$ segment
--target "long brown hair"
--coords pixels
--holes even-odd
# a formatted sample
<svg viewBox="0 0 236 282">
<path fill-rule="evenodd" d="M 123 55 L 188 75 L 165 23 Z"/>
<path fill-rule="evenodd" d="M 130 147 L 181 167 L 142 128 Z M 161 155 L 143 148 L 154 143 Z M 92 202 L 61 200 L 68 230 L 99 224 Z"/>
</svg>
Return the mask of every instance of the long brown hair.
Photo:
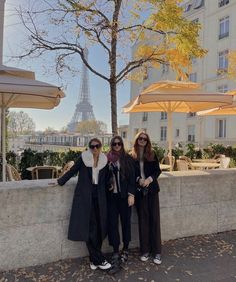
<svg viewBox="0 0 236 282">
<path fill-rule="evenodd" d="M 144 160 L 149 161 L 153 161 L 155 157 L 155 154 L 152 148 L 152 147 L 149 135 L 146 132 L 142 131 L 138 133 L 137 133 L 134 140 L 134 144 L 132 149 L 131 152 L 131 156 L 135 159 L 140 160 L 140 152 L 139 147 L 138 140 L 141 135 L 145 135 L 146 139 L 147 137 L 147 142 L 144 148 L 144 154 L 143 156 Z"/>
</svg>

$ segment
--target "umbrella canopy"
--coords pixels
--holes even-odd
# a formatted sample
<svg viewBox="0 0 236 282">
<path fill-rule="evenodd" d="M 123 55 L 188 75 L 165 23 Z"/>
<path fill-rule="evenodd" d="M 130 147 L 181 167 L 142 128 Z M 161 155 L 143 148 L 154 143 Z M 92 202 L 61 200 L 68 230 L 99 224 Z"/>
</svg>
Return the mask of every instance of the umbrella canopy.
<svg viewBox="0 0 236 282">
<path fill-rule="evenodd" d="M 61 99 L 65 96 L 61 89 L 56 86 L 46 83 L 38 81 L 34 79 L 35 76 L 33 72 L 31 72 L 19 69 L 8 67 L 1 65 L 0 68 L 0 106 L 2 110 L 2 116 L 1 120 L 2 124 L 1 128 L 2 132 L 1 134 L 2 140 L 2 173 L 3 181 L 5 181 L 6 163 L 6 157 L 5 134 L 5 113 L 7 108 L 25 108 L 48 109 L 52 109 L 58 105 Z"/>
<path fill-rule="evenodd" d="M 222 106 L 208 110 L 204 111 L 201 111 L 197 112 L 197 115 L 201 116 L 210 115 L 236 115 L 236 90 L 230 90 L 232 91 L 228 91 L 225 95 L 233 95 L 233 100 L 231 104 L 230 105 Z"/>
<path fill-rule="evenodd" d="M 195 112 L 203 110 L 211 109 L 220 106 L 227 105 L 232 103 L 232 96 L 216 92 L 212 93 L 200 89 L 200 84 L 195 83 L 191 82 L 173 81 L 160 81 L 152 84 L 143 91 L 139 96 L 134 99 L 123 108 L 124 113 L 139 112 L 167 112 L 168 124 L 168 144 L 170 157 L 172 150 L 172 113 L 175 112 L 184 113 Z"/>
<path fill-rule="evenodd" d="M 6 65 L 0 65 L 0 75 L 11 75 L 25 78 L 34 79 L 35 79 L 35 76 L 34 72 L 30 71 L 17 68 L 5 66 Z"/>
</svg>

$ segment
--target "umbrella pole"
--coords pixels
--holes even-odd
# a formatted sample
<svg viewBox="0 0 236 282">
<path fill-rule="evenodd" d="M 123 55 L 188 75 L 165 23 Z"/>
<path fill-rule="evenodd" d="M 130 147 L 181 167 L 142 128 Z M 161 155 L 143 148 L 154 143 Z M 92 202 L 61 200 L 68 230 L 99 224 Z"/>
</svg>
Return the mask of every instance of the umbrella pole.
<svg viewBox="0 0 236 282">
<path fill-rule="evenodd" d="M 6 131 L 5 114 L 6 110 L 4 106 L 3 106 L 1 110 L 1 125 L 2 135 L 1 133 L 2 139 L 2 144 L 1 142 L 2 148 L 1 148 L 2 150 L 2 181 L 5 182 L 6 180 Z"/>
<path fill-rule="evenodd" d="M 168 155 L 170 159 L 170 171 L 172 171 L 172 162 L 173 164 L 172 159 L 172 112 L 168 111 L 167 113 L 168 127 L 167 125 L 168 133 L 168 148 L 169 152 Z"/>
</svg>

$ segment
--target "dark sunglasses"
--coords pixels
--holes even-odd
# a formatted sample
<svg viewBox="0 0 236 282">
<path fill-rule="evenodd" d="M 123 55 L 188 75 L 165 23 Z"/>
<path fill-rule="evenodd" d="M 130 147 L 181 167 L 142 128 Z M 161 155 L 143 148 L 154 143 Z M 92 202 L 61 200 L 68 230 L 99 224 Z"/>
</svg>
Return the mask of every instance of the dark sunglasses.
<svg viewBox="0 0 236 282">
<path fill-rule="evenodd" d="M 116 147 L 114 146 L 122 146 L 122 143 L 120 142 L 113 142 L 112 145 L 112 146 Z"/>
<path fill-rule="evenodd" d="M 92 144 L 88 147 L 91 149 L 93 149 L 97 148 L 97 149 L 101 148 L 101 145 L 100 144 L 92 145 Z"/>
<path fill-rule="evenodd" d="M 138 140 L 141 141 L 148 141 L 148 139 L 144 137 L 139 137 Z"/>
</svg>

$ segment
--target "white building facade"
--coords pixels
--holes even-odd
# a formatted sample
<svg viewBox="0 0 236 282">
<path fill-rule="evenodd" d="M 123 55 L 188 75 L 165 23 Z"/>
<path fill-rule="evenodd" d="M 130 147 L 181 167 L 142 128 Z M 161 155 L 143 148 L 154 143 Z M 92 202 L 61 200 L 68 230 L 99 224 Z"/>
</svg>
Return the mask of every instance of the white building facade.
<svg viewBox="0 0 236 282">
<path fill-rule="evenodd" d="M 236 81 L 227 79 L 226 74 L 228 66 L 228 54 L 230 50 L 236 50 L 236 18 L 234 15 L 236 12 L 236 0 L 193 0 L 185 2 L 184 8 L 185 14 L 189 20 L 196 21 L 202 24 L 202 29 L 199 35 L 201 46 L 209 51 L 203 59 L 194 59 L 191 72 L 188 79 L 195 82 L 201 83 L 204 89 L 208 91 L 212 91 L 225 92 L 229 90 L 236 89 Z M 236 145 L 236 116 L 218 116 L 200 117 L 195 115 L 195 113 L 184 114 L 180 113 L 173 113 L 173 145 L 180 143 L 184 145 L 188 143 L 193 143 L 200 147 L 204 147 L 211 143 L 217 143 L 225 145 Z M 157 112 L 155 113 L 134 113 L 130 114 L 129 130 L 128 144 L 132 142 L 133 138 L 138 131 L 145 130 L 150 136 L 152 141 L 163 147 L 167 146 L 166 142 L 167 138 L 167 117 L 166 113 Z M 131 83 L 131 99 L 137 96 L 142 90 L 152 83 L 160 80 L 175 79 L 175 75 L 167 66 L 163 66 L 159 69 L 149 69 L 146 78 L 141 85 L 133 81 Z"/>
</svg>

